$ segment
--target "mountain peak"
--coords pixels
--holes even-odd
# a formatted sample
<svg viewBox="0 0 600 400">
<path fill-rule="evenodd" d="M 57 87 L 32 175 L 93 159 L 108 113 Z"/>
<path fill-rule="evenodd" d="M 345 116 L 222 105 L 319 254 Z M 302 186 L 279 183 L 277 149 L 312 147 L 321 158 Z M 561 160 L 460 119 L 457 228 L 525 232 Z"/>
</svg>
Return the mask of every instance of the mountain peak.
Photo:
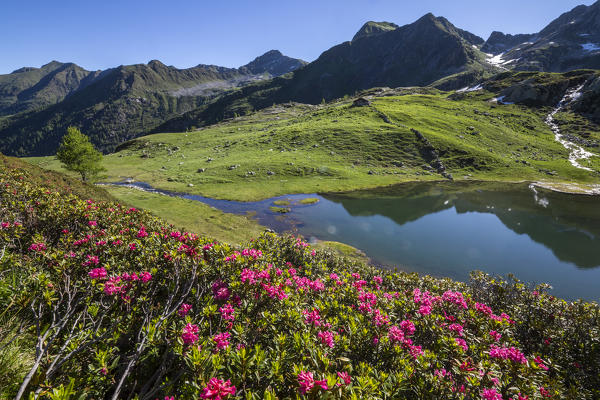
<svg viewBox="0 0 600 400">
<path fill-rule="evenodd" d="M 167 68 L 168 68 L 165 64 L 158 60 L 154 59 L 150 61 L 149 61 L 147 65 L 152 69 L 156 71 L 157 70 L 161 70 Z"/>
<path fill-rule="evenodd" d="M 259 58 L 264 57 L 284 57 L 284 55 L 278 50 L 274 49 L 266 52 L 261 56 L 257 57 Z"/>
<path fill-rule="evenodd" d="M 240 70 L 244 70 L 256 75 L 267 73 L 271 74 L 273 76 L 279 76 L 297 69 L 307 64 L 305 61 L 289 57 L 284 55 L 278 50 L 270 50 L 255 59 L 251 62 L 241 67 Z"/>
<path fill-rule="evenodd" d="M 393 23 L 387 22 L 383 22 L 367 21 L 353 37 L 352 41 L 365 37 L 378 35 L 384 33 L 397 29 L 399 26 Z"/>
<path fill-rule="evenodd" d="M 431 13 L 427 13 L 411 25 L 417 27 L 430 27 L 432 26 L 449 33 L 458 36 L 467 42 L 472 45 L 479 45 L 484 43 L 484 40 L 480 37 L 470 32 L 458 28 L 443 16 L 437 17 Z"/>
</svg>

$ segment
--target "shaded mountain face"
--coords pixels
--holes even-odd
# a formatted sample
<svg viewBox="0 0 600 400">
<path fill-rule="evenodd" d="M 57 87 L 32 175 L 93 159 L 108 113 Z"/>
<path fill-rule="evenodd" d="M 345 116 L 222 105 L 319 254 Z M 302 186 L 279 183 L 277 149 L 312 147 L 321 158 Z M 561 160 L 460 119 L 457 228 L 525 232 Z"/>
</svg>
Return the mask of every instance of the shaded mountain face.
<svg viewBox="0 0 600 400">
<path fill-rule="evenodd" d="M 486 68 L 480 60 L 484 58 L 475 45 L 484 42 L 481 38 L 457 28 L 443 18 L 436 18 L 430 13 L 413 23 L 392 30 L 393 26 L 387 23 L 368 23 L 358 32 L 353 41 L 340 44 L 324 52 L 318 59 L 295 73 L 286 90 L 290 100 L 312 103 L 319 103 L 323 98 L 327 100 L 353 93 L 358 90 L 379 86 L 397 87 L 402 86 L 424 86 L 446 76 L 462 72 L 473 66 Z"/>
<path fill-rule="evenodd" d="M 100 75 L 100 71 L 90 72 L 72 63 L 62 63 L 53 61 L 39 68 L 25 67 L 8 74 L 0 75 L 0 116 L 15 114 L 19 112 L 42 108 L 60 102 L 70 94 L 86 86 L 92 82 Z"/>
<path fill-rule="evenodd" d="M 256 82 L 301 66 L 303 62 L 282 55 L 275 51 L 265 54 L 246 66 L 238 69 L 207 65 L 200 65 L 186 69 L 179 69 L 154 60 L 148 63 L 117 67 L 105 71 L 89 72 L 73 64 L 51 63 L 39 69 L 25 68 L 0 77 L 0 114 L 4 109 L 4 115 L 19 113 L 0 120 L 0 152 L 17 156 L 54 154 L 68 126 L 76 126 L 89 136 L 96 147 L 105 152 L 112 151 L 119 144 L 153 128 L 163 122 L 175 116 L 197 108 L 223 92 Z"/>
<path fill-rule="evenodd" d="M 590 6 L 581 5 L 568 12 L 563 14 L 538 33 L 529 35 L 505 35 L 499 32 L 494 32 L 483 46 L 482 50 L 495 56 L 490 62 L 508 69 L 556 72 L 562 72 L 576 69 L 587 68 L 596 69 L 600 68 L 600 1 Z"/>
<path fill-rule="evenodd" d="M 240 71 L 250 74 L 260 74 L 267 73 L 275 77 L 291 72 L 308 64 L 305 61 L 285 56 L 279 50 L 272 50 L 258 57 L 251 62 L 241 67 L 240 66 Z"/>
</svg>

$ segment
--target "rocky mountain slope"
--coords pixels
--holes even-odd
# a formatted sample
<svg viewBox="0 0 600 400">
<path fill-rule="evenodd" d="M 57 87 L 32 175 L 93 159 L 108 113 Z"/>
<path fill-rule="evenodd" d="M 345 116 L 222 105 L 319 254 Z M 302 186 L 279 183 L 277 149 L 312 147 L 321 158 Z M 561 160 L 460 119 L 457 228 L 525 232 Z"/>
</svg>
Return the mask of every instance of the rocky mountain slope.
<svg viewBox="0 0 600 400">
<path fill-rule="evenodd" d="M 101 75 L 101 71 L 90 72 L 72 63 L 62 63 L 53 61 L 39 68 L 27 67 L 16 70 L 10 74 L 0 75 L 0 116 L 14 114 L 21 112 L 45 107 L 59 102 L 72 93 L 83 88 L 91 83 Z"/>
<path fill-rule="evenodd" d="M 494 57 L 489 59 L 491 63 L 507 69 L 561 72 L 584 68 L 600 69 L 600 1 L 588 6 L 580 5 L 558 17 L 537 34 L 509 35 L 494 31 L 481 49 Z"/>
<path fill-rule="evenodd" d="M 150 129 L 174 116 L 196 108 L 215 96 L 229 90 L 288 72 L 303 65 L 303 61 L 284 56 L 280 52 L 271 51 L 239 69 L 202 65 L 186 69 L 178 69 L 155 60 L 148 63 L 117 67 L 105 71 L 89 72 L 73 64 L 51 63 L 39 69 L 25 68 L 0 77 L 0 104 L 5 115 L 19 111 L 24 111 L 0 120 L 0 151 L 12 155 L 45 155 L 54 153 L 62 136 L 70 125 L 78 126 L 91 137 L 94 144 L 103 151 L 110 151 L 120 143 Z"/>
<path fill-rule="evenodd" d="M 444 18 L 428 14 L 415 22 L 401 27 L 388 22 L 368 22 L 357 32 L 352 41 L 344 42 L 324 52 L 317 60 L 294 72 L 291 76 L 281 77 L 265 83 L 259 83 L 226 95 L 209 104 L 175 118 L 158 127 L 153 131 L 181 131 L 193 126 L 200 126 L 269 106 L 273 104 L 291 101 L 315 104 L 374 87 L 423 86 L 438 82 L 441 89 L 456 89 L 477 79 L 488 77 L 501 70 L 487 63 L 485 54 L 478 49 L 485 41 L 473 34 L 456 27 Z"/>
<path fill-rule="evenodd" d="M 368 23 L 357 33 L 352 41 L 340 44 L 326 51 L 315 61 L 294 73 L 294 77 L 285 88 L 286 95 L 292 100 L 316 104 L 323 99 L 330 100 L 357 91 L 379 86 L 397 87 L 402 86 L 424 86 L 444 77 L 472 69 L 488 69 L 476 45 L 484 43 L 481 38 L 457 28 L 444 18 L 437 18 L 430 13 L 411 24 L 398 27 L 383 23 L 376 25 Z"/>
</svg>

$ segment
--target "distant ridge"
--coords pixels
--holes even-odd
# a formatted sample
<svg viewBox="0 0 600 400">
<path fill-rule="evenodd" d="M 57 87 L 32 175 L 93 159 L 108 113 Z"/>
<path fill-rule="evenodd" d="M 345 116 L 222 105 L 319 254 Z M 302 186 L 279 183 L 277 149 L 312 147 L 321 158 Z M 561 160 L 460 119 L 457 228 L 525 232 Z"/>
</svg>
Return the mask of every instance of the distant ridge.
<svg viewBox="0 0 600 400">
<path fill-rule="evenodd" d="M 48 155 L 54 153 L 68 126 L 73 125 L 81 128 L 98 148 L 106 152 L 111 151 L 120 143 L 134 137 L 179 114 L 195 109 L 221 93 L 255 82 L 290 72 L 305 65 L 304 61 L 285 56 L 274 49 L 239 69 L 200 64 L 196 67 L 181 69 L 166 65 L 158 60 L 152 60 L 146 64 L 121 66 L 103 71 L 90 72 L 74 64 L 53 61 L 39 68 L 23 67 L 10 74 L 0 75 L 0 115 L 9 116 L 0 122 L 0 152 L 10 155 Z"/>
</svg>

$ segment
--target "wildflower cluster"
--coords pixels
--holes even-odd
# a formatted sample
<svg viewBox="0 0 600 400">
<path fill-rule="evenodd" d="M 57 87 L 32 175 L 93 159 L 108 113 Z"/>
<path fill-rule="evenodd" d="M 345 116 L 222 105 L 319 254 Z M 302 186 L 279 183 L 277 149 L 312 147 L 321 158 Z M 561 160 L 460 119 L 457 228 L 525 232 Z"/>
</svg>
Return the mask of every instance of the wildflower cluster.
<svg viewBox="0 0 600 400">
<path fill-rule="evenodd" d="M 14 173 L 0 173 L 0 248 L 5 249 L 0 265 L 2 276 L 11 276 L 10 281 L 0 281 L 0 308 L 21 317 L 37 361 L 22 386 L 24 395 L 29 392 L 50 398 L 52 391 L 64 390 L 71 380 L 77 396 L 131 398 L 205 399 L 316 398 L 448 398 L 508 400 L 568 397 L 571 392 L 588 399 L 600 397 L 600 337 L 598 305 L 587 303 L 568 303 L 545 294 L 542 286 L 534 293 L 518 282 L 505 282 L 476 273 L 470 284 L 384 271 L 340 259 L 314 250 L 300 238 L 266 233 L 241 249 L 176 230 L 142 211 L 116 204 L 96 203 L 31 185 Z"/>
</svg>

